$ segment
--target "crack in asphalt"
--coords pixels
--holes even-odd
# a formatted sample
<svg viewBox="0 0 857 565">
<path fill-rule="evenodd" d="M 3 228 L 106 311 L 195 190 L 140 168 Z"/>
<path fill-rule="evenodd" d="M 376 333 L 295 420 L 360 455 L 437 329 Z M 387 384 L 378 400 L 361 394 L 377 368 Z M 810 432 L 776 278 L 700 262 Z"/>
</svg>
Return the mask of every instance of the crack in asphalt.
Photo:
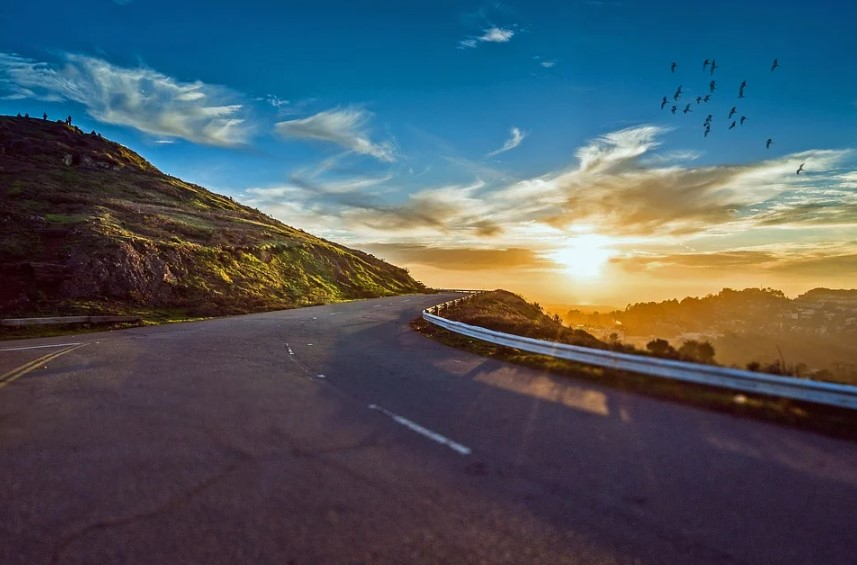
<svg viewBox="0 0 857 565">
<path fill-rule="evenodd" d="M 135 522 L 148 519 L 163 513 L 174 510 L 191 500 L 209 487 L 240 467 L 244 462 L 232 463 L 218 473 L 202 481 L 190 489 L 172 497 L 156 508 L 128 515 L 105 518 L 86 525 L 65 536 L 54 550 L 51 557 L 50 563 L 54 564 L 60 562 L 63 555 L 72 544 L 79 539 L 94 531 L 126 526 Z"/>
</svg>

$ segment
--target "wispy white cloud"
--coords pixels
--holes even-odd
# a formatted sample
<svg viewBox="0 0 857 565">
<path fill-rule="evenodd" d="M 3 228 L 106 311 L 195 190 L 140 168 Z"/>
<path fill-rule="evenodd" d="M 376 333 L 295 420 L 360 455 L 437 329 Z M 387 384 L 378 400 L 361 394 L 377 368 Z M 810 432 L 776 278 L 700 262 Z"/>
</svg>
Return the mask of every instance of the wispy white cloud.
<svg viewBox="0 0 857 565">
<path fill-rule="evenodd" d="M 485 29 L 482 35 L 467 38 L 458 42 L 459 49 L 473 48 L 477 47 L 479 43 L 505 43 L 510 41 L 516 32 L 513 28 L 506 28 L 493 26 Z"/>
<path fill-rule="evenodd" d="M 289 100 L 283 99 L 277 96 L 272 94 L 268 94 L 263 100 L 265 101 L 273 107 L 277 109 L 283 108 L 287 106 L 291 103 Z"/>
<path fill-rule="evenodd" d="M 366 126 L 373 115 L 369 112 L 352 107 L 323 111 L 305 118 L 283 121 L 277 123 L 275 127 L 278 134 L 285 138 L 304 139 L 320 141 L 336 144 L 358 154 L 371 156 L 383 162 L 394 162 L 396 158 L 394 145 L 390 141 L 374 142 L 370 139 Z"/>
<path fill-rule="evenodd" d="M 513 126 L 510 130 L 510 138 L 506 141 L 502 147 L 487 154 L 488 157 L 494 156 L 507 151 L 514 149 L 520 145 L 527 135 L 518 128 Z"/>
<path fill-rule="evenodd" d="M 72 101 L 82 104 L 92 117 L 104 123 L 127 126 L 158 137 L 180 138 L 196 143 L 226 146 L 244 143 L 249 136 L 250 130 L 243 115 L 243 106 L 236 95 L 223 88 L 200 82 L 183 82 L 148 68 L 126 68 L 113 65 L 102 59 L 68 53 L 61 64 L 38 62 L 12 54 L 0 53 L 0 88 L 9 92 L 9 97 L 32 98 L 48 101 Z"/>
<path fill-rule="evenodd" d="M 502 43 L 510 41 L 515 33 L 513 29 L 492 27 L 484 31 L 486 32 L 477 38 L 479 41 L 488 42 L 493 42 Z"/>
<path fill-rule="evenodd" d="M 551 68 L 555 66 L 556 65 L 556 61 L 550 60 L 540 61 L 540 65 L 545 68 Z"/>
</svg>

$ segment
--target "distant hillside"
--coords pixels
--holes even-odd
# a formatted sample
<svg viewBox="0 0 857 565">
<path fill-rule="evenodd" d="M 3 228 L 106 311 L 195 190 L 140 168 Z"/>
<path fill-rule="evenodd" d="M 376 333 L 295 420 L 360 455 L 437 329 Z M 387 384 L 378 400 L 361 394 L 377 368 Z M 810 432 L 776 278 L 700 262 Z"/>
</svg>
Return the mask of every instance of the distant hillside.
<svg viewBox="0 0 857 565">
<path fill-rule="evenodd" d="M 402 270 L 370 255 L 307 234 L 225 197 L 164 174 L 128 148 L 63 123 L 31 118 L 0 117 L 0 316 L 79 314 L 165 308 L 177 308 L 199 316 L 283 308 L 346 299 L 424 291 L 425 287 Z"/>
<path fill-rule="evenodd" d="M 814 289 L 791 300 L 776 289 L 749 288 L 742 290 L 723 289 L 720 293 L 699 298 L 689 297 L 679 300 L 633 304 L 624 309 L 603 313 L 587 313 L 576 310 L 569 311 L 564 319 L 570 326 L 583 328 L 599 336 L 615 331 L 623 339 L 641 344 L 657 336 L 668 340 L 703 337 L 715 345 L 719 362 L 742 366 L 754 360 L 767 364 L 784 358 L 788 365 L 832 372 L 838 379 L 857 383 L 857 290 Z"/>
</svg>

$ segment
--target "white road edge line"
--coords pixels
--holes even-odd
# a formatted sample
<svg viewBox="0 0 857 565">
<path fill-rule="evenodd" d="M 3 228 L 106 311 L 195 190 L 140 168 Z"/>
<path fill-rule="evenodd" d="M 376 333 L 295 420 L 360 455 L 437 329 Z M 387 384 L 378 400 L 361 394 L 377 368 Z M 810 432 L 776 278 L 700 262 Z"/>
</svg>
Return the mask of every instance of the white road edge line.
<svg viewBox="0 0 857 565">
<path fill-rule="evenodd" d="M 390 418 L 397 423 L 436 442 L 446 446 L 462 455 L 469 455 L 473 450 L 444 436 L 428 429 L 414 422 L 396 414 L 380 406 L 371 403 L 368 408 L 382 413 Z"/>
<path fill-rule="evenodd" d="M 50 345 L 32 346 L 26 347 L 10 348 L 0 349 L 0 352 L 28 350 L 46 348 L 51 348 L 71 346 L 79 345 L 83 342 L 76 342 L 72 343 L 58 344 Z"/>
</svg>

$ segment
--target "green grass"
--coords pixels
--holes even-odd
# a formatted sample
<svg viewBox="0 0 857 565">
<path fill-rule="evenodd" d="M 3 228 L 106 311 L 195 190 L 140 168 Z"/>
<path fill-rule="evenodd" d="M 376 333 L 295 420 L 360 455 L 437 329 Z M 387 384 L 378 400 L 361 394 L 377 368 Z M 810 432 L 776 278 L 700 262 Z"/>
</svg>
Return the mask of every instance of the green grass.
<svg viewBox="0 0 857 565">
<path fill-rule="evenodd" d="M 410 324 L 417 331 L 444 344 L 486 357 L 513 363 L 633 393 L 796 427 L 857 441 L 857 412 L 843 409 L 726 390 L 720 388 L 595 367 L 513 349 L 473 339 L 445 330 L 418 318 Z M 479 295 L 444 313 L 444 317 L 469 324 L 539 339 L 549 339 L 568 343 L 577 340 L 578 344 L 588 339 L 578 334 L 568 334 L 537 307 L 506 291 L 494 291 Z M 530 323 L 526 328 L 524 320 Z"/>
<path fill-rule="evenodd" d="M 4 156 L 4 181 L 15 190 L 3 201 L 4 236 L 0 246 L 0 263 L 44 262 L 73 266 L 73 280 L 88 280 L 97 275 L 96 284 L 86 286 L 88 295 L 71 295 L 60 286 L 40 286 L 17 272 L 6 288 L 19 288 L 26 296 L 9 297 L 10 306 L 0 303 L 1 316 L 68 315 L 68 300 L 100 302 L 106 308 L 120 302 L 123 308 L 185 308 L 195 316 L 223 315 L 293 307 L 302 305 L 421 291 L 426 289 L 402 269 L 298 230 L 221 195 L 161 173 L 126 147 L 92 136 L 84 135 L 62 125 L 0 117 L 0 146 L 20 147 L 19 140 L 27 138 L 26 153 Z M 110 168 L 67 166 L 62 161 L 68 152 L 110 164 Z M 169 265 L 168 287 L 162 287 L 160 263 Z M 68 235 L 60 240 L 57 229 L 67 229 Z M 126 278 L 114 285 L 116 271 Z"/>
</svg>

